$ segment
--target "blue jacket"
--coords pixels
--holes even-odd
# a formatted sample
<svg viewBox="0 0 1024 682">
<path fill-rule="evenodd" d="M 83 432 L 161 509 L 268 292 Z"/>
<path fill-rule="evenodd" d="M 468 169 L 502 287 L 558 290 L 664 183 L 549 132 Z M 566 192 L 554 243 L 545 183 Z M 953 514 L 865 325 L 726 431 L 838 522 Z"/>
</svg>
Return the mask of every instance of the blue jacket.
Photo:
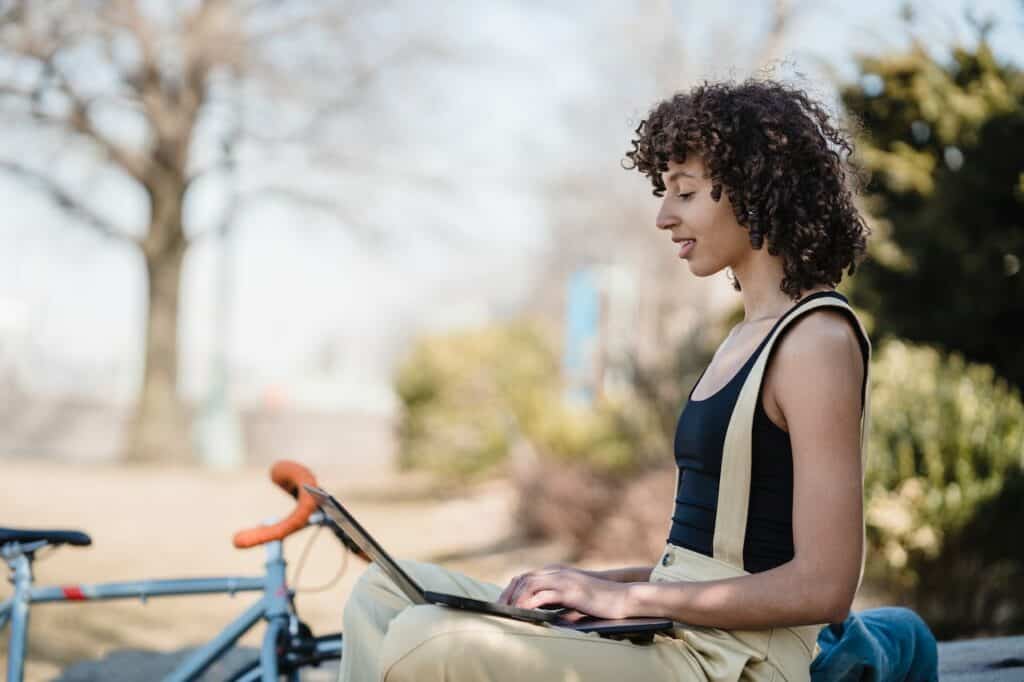
<svg viewBox="0 0 1024 682">
<path fill-rule="evenodd" d="M 811 665 L 811 682 L 938 682 L 938 656 L 936 640 L 924 621 L 914 612 L 906 608 L 884 607 L 852 614 L 841 624 L 834 624 L 822 629 L 818 636 L 820 652 Z"/>
</svg>

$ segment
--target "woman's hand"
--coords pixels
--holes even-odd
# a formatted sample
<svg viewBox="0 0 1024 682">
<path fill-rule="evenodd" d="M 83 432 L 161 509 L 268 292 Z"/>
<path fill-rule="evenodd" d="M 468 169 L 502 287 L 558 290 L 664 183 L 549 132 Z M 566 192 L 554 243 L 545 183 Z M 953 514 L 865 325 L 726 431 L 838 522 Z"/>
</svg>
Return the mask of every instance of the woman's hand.
<svg viewBox="0 0 1024 682">
<path fill-rule="evenodd" d="M 514 577 L 498 598 L 498 602 L 522 608 L 537 608 L 545 605 L 558 604 L 571 610 L 562 616 L 567 620 L 576 621 L 587 615 L 600 618 L 615 619 L 627 617 L 627 584 L 600 579 L 585 571 L 560 564 L 554 564 Z"/>
</svg>

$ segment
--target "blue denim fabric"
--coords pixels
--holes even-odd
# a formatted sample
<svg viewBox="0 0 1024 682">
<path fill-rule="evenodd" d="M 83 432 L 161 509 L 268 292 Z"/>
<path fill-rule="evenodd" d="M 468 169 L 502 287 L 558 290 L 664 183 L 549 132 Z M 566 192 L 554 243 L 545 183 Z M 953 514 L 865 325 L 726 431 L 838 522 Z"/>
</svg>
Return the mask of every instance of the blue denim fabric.
<svg viewBox="0 0 1024 682">
<path fill-rule="evenodd" d="M 917 614 L 907 608 L 885 607 L 852 614 L 841 624 L 834 624 L 822 629 L 817 640 L 821 651 L 811 664 L 811 682 L 936 682 L 938 678 L 938 656 L 936 640 L 926 624 Z"/>
</svg>

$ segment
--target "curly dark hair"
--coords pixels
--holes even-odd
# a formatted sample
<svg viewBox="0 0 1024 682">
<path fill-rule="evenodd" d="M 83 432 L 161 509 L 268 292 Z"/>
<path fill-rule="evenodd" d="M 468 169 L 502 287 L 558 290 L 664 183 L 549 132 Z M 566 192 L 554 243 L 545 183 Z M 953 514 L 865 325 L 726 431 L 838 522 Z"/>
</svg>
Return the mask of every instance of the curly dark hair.
<svg viewBox="0 0 1024 682">
<path fill-rule="evenodd" d="M 784 276 L 780 289 L 795 300 L 801 291 L 820 284 L 837 285 L 845 268 L 850 275 L 864 256 L 869 229 L 853 202 L 864 176 L 852 161 L 853 145 L 850 134 L 832 123 L 824 107 L 801 90 L 770 80 L 750 79 L 743 82 L 707 82 L 656 104 L 637 128 L 624 168 L 640 170 L 652 181 L 654 196 L 662 197 L 666 189 L 661 177 L 670 160 L 683 164 L 690 152 L 701 156 L 712 181 L 712 198 L 718 202 L 724 187 L 740 225 L 747 227 L 752 248 L 760 249 L 766 240 L 770 254 L 783 256 Z M 733 287 L 740 291 L 740 283 L 733 278 Z"/>
</svg>

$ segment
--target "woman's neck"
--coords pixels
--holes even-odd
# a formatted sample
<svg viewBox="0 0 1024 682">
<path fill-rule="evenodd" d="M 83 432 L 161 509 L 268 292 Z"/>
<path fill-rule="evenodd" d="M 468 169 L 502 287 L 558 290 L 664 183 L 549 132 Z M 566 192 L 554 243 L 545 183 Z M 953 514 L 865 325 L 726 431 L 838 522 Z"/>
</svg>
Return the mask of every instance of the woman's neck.
<svg viewBox="0 0 1024 682">
<path fill-rule="evenodd" d="M 744 312 L 743 324 L 747 324 L 780 317 L 794 305 L 795 301 L 780 289 L 784 274 L 781 256 L 773 256 L 764 249 L 750 252 L 750 257 L 743 263 L 733 267 L 733 274 L 740 283 Z M 819 285 L 801 292 L 800 299 L 817 292 L 832 290 L 829 286 Z"/>
</svg>

